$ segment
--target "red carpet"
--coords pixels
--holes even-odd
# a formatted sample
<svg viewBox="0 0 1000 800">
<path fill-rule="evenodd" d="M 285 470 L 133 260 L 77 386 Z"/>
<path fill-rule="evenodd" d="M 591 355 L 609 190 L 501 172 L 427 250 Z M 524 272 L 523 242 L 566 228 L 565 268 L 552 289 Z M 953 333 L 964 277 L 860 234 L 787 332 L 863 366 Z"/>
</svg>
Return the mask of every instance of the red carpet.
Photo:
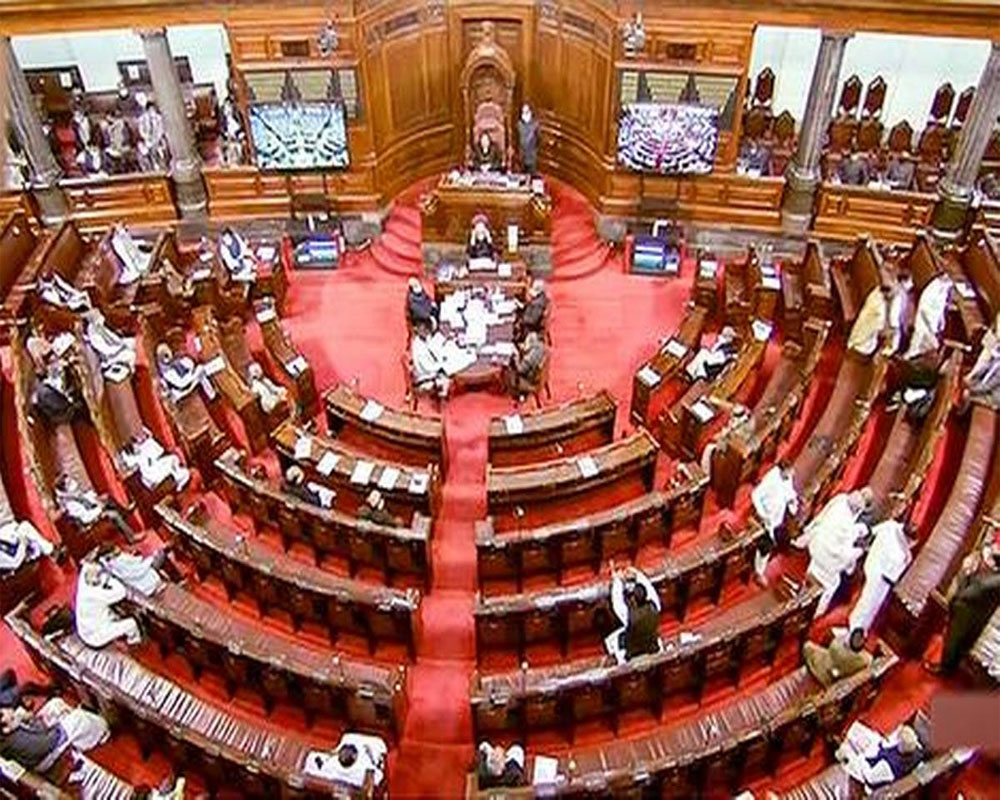
<svg viewBox="0 0 1000 800">
<path fill-rule="evenodd" d="M 460 797 L 474 751 L 467 690 L 476 663 L 472 614 L 475 591 L 474 522 L 485 515 L 484 479 L 487 417 L 511 411 L 510 399 L 482 394 L 469 394 L 450 399 L 444 412 L 449 450 L 449 473 L 433 535 L 433 586 L 423 597 L 416 660 L 409 668 L 409 710 L 401 743 L 391 752 L 389 778 L 393 797 Z M 661 338 L 672 334 L 683 314 L 691 279 L 692 263 L 686 263 L 681 278 L 666 280 L 627 275 L 619 255 L 610 255 L 595 235 L 588 207 L 580 197 L 557 186 L 553 219 L 552 336 L 554 344 L 551 374 L 553 403 L 607 387 L 620 404 L 616 432 L 626 431 L 632 377 L 639 364 L 650 355 Z M 405 277 L 420 271 L 419 224 L 415 191 L 398 201 L 386 224 L 386 234 L 363 253 L 349 255 L 338 271 L 294 273 L 284 324 L 313 367 L 321 392 L 339 381 L 355 382 L 360 391 L 390 405 L 403 405 L 404 379 L 400 361 L 407 337 L 404 317 Z M 12 393 L 8 384 L 2 393 L 4 477 L 16 509 L 50 532 L 31 483 L 22 477 Z M 888 727 L 903 718 L 937 687 L 913 662 L 891 677 L 866 718 Z M 781 452 L 793 456 L 803 445 L 821 413 L 840 359 L 837 346 L 825 356 L 798 423 Z M 156 781 L 170 766 L 159 756 L 143 764 L 131 737 L 119 737 L 98 755 L 100 762 L 135 781 Z M 940 448 L 920 509 L 924 530 L 940 511 L 936 477 L 952 468 L 961 451 L 961 431 L 950 431 Z M 701 709 L 758 688 L 792 668 L 798 655 L 787 647 L 772 668 L 750 670 L 738 689 L 718 687 L 707 694 Z M 876 461 L 888 427 L 880 419 L 869 426 L 844 477 L 844 486 L 862 482 Z M 700 529 L 676 534 L 673 548 L 714 531 L 720 521 L 746 515 L 746 488 L 742 489 L 735 511 L 718 512 L 710 495 Z M 164 661 L 144 647 L 141 658 L 199 692 L 225 703 L 211 679 L 195 684 L 185 665 L 174 657 Z M 788 787 L 822 767 L 822 754 L 818 751 L 774 780 L 759 781 L 753 789 Z M 165 426 L 147 374 L 140 375 L 139 396 L 142 414 L 162 439 Z M 32 669 L 8 629 L 0 629 L 0 668 L 12 664 L 26 677 Z M 967 797 L 986 797 L 996 785 L 979 765 L 962 778 Z M 734 584 L 726 588 L 721 607 L 742 602 L 759 590 L 753 585 Z M 613 734 L 603 726 L 586 726 L 578 732 L 578 742 L 609 741 Z M 567 746 L 558 736 L 532 736 L 528 745 L 555 753 Z M 625 735 L 654 729 L 656 722 L 640 715 L 622 724 Z M 47 578 L 46 589 L 64 597 L 71 587 L 55 568 Z M 694 605 L 684 624 L 695 624 L 718 610 L 702 600 Z M 280 708 L 274 721 L 300 731 L 303 724 L 294 710 Z M 220 605 L 227 601 L 211 581 L 196 591 Z M 695 705 L 672 705 L 670 721 L 699 712 Z M 777 357 L 773 347 L 755 383 L 759 391 Z M 510 669 L 510 653 L 483 661 L 489 669 Z M 238 713 L 261 716 L 255 701 L 239 697 Z M 796 558 L 778 557 L 772 569 L 802 570 Z M 323 742 L 336 741 L 336 729 L 324 724 L 314 734 Z M 537 664 L 559 657 L 542 649 L 528 657 Z M 642 554 L 642 561 L 662 555 L 655 546 Z M 380 647 L 376 658 L 399 658 Z M 321 638 L 306 634 L 309 642 L 323 647 Z M 664 629 L 676 630 L 683 624 L 670 620 Z M 657 480 L 661 482 L 671 466 L 665 463 Z M 267 624 L 286 631 L 283 620 Z M 239 601 L 233 613 L 246 613 Z"/>
</svg>

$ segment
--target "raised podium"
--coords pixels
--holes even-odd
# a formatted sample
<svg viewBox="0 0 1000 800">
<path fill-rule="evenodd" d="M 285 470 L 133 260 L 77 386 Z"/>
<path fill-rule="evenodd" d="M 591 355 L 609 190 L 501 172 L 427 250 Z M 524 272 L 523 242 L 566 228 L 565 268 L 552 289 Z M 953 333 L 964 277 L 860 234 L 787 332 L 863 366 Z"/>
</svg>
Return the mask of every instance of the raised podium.
<svg viewBox="0 0 1000 800">
<path fill-rule="evenodd" d="M 518 257 L 524 261 L 533 274 L 545 274 L 550 270 L 551 200 L 543 180 L 522 174 L 465 172 L 456 170 L 442 176 L 436 188 L 421 198 L 421 213 L 424 263 L 432 268 L 444 261 L 455 260 L 457 250 L 463 251 L 468 241 L 473 218 L 481 214 L 486 216 L 499 248 L 506 247 L 508 226 L 516 225 L 518 229 Z"/>
</svg>

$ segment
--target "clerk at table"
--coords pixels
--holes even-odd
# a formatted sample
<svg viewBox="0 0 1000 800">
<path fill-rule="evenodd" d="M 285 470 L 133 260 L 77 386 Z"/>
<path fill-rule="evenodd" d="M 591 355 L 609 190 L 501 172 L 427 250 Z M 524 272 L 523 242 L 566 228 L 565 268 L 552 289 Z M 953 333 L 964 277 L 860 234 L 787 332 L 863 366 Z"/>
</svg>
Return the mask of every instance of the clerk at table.
<svg viewBox="0 0 1000 800">
<path fill-rule="evenodd" d="M 467 251 L 468 259 L 495 259 L 495 249 L 491 232 L 489 230 L 486 219 L 482 214 L 474 218 Z"/>
</svg>

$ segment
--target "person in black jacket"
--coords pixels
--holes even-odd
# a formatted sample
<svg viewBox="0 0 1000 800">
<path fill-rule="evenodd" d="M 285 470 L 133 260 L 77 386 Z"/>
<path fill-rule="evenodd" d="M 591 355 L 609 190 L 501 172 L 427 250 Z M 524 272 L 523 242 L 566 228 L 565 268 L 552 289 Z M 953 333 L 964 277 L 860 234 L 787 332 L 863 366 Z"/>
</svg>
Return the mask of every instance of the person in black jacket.
<svg viewBox="0 0 1000 800">
<path fill-rule="evenodd" d="M 545 290 L 544 283 L 536 278 L 531 284 L 528 290 L 527 300 L 520 312 L 518 330 L 518 339 L 533 331 L 544 335 L 545 320 L 549 302 Z"/>
<path fill-rule="evenodd" d="M 925 665 L 931 672 L 948 674 L 958 666 L 963 656 L 975 642 L 1000 603 L 1000 536 L 965 558 L 958 577 L 956 589 L 949 603 L 949 618 L 940 662 Z"/>
<path fill-rule="evenodd" d="M 477 753 L 477 774 L 480 789 L 503 787 L 512 787 L 524 785 L 526 781 L 525 772 L 525 756 L 523 748 L 516 743 L 505 750 L 502 746 L 494 746 L 485 741 L 480 743 Z"/>
<path fill-rule="evenodd" d="M 413 327 L 423 324 L 435 330 L 438 324 L 439 312 L 438 304 L 429 296 L 418 278 L 412 276 L 408 282 L 407 307 L 408 319 Z"/>
</svg>

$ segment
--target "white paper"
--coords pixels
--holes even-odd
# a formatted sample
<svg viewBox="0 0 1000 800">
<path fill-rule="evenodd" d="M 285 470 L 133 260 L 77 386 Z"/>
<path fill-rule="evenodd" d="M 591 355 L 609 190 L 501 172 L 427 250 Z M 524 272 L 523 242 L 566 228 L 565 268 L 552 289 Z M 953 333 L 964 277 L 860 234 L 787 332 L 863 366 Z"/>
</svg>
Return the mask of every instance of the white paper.
<svg viewBox="0 0 1000 800">
<path fill-rule="evenodd" d="M 659 373 L 650 366 L 646 365 L 641 368 L 638 373 L 639 379 L 646 385 L 650 387 L 654 387 L 661 381 L 662 377 Z"/>
<path fill-rule="evenodd" d="M 696 643 L 701 640 L 701 636 L 702 635 L 685 631 L 679 633 L 679 644 L 683 646 Z"/>
<path fill-rule="evenodd" d="M 429 486 L 430 475 L 426 472 L 412 472 L 408 488 L 408 492 L 416 495 L 425 494 Z"/>
<path fill-rule="evenodd" d="M 15 782 L 19 781 L 22 776 L 26 773 L 26 769 L 17 762 L 0 757 L 0 775 L 6 776 L 10 781 Z"/>
<path fill-rule="evenodd" d="M 303 373 L 309 367 L 303 356 L 299 355 L 286 364 L 288 370 L 293 376 L 297 376 Z"/>
<path fill-rule="evenodd" d="M 395 467 L 387 466 L 382 471 L 377 484 L 379 488 L 387 490 L 394 489 L 400 474 L 400 470 Z"/>
<path fill-rule="evenodd" d="M 221 355 L 217 355 L 209 361 L 204 364 L 205 375 L 212 376 L 224 370 L 225 368 L 225 360 Z"/>
<path fill-rule="evenodd" d="M 340 460 L 340 455 L 330 451 L 326 451 L 317 464 L 316 468 L 319 473 L 325 476 L 330 476 Z"/>
<path fill-rule="evenodd" d="M 276 319 L 277 314 L 274 306 L 268 305 L 260 310 L 257 314 L 257 321 L 262 324 Z"/>
<path fill-rule="evenodd" d="M 524 429 L 522 417 L 518 414 L 514 414 L 503 417 L 507 434 L 517 435 L 522 433 Z"/>
<path fill-rule="evenodd" d="M 375 465 L 370 461 L 359 459 L 356 463 L 350 479 L 352 484 L 367 485 L 371 478 Z"/>
<path fill-rule="evenodd" d="M 126 70 L 128 75 L 131 80 L 138 80 L 140 77 L 140 73 L 139 66 L 134 64 L 128 64 Z"/>
<path fill-rule="evenodd" d="M 262 245 L 257 248 L 256 255 L 261 261 L 268 262 L 273 261 L 276 255 L 276 248 L 272 245 Z"/>
<path fill-rule="evenodd" d="M 664 351 L 678 359 L 683 358 L 687 352 L 687 347 L 675 339 L 671 339 L 664 345 Z"/>
<path fill-rule="evenodd" d="M 296 442 L 294 450 L 294 457 L 298 460 L 308 459 L 310 457 L 312 449 L 312 441 L 310 437 L 305 435 L 300 435 Z"/>
<path fill-rule="evenodd" d="M 762 276 L 761 286 L 766 289 L 775 291 L 780 290 L 780 281 L 778 277 L 774 276 Z"/>
<path fill-rule="evenodd" d="M 954 285 L 959 294 L 964 299 L 975 299 L 975 290 L 965 281 L 959 281 Z"/>
<path fill-rule="evenodd" d="M 558 772 L 558 760 L 547 756 L 536 755 L 534 759 L 534 764 L 532 781 L 534 786 L 545 785 L 550 785 L 556 783 Z"/>
<path fill-rule="evenodd" d="M 507 227 L 507 248 L 509 253 L 516 253 L 518 249 L 518 239 L 519 233 L 517 224 L 509 224 Z"/>
<path fill-rule="evenodd" d="M 317 495 L 320 506 L 326 509 L 331 508 L 336 495 L 334 491 L 328 487 L 310 481 L 305 485 Z"/>
<path fill-rule="evenodd" d="M 755 319 L 752 324 L 752 331 L 755 339 L 762 342 L 767 341 L 770 337 L 772 330 L 772 325 L 765 321 Z"/>
<path fill-rule="evenodd" d="M 509 263 L 504 262 L 497 265 L 498 277 L 503 278 L 510 278 L 512 275 L 512 265 Z"/>
<path fill-rule="evenodd" d="M 376 401 L 369 399 L 362 408 L 359 415 L 361 419 L 367 422 L 373 422 L 379 418 L 384 411 L 384 407 Z"/>
<path fill-rule="evenodd" d="M 73 76 L 71 72 L 64 71 L 59 74 L 60 81 L 60 85 L 65 89 L 72 89 L 73 85 Z"/>
<path fill-rule="evenodd" d="M 74 341 L 74 337 L 72 334 L 64 332 L 56 336 L 52 341 L 52 350 L 56 356 L 63 356 L 70 348 Z"/>
<path fill-rule="evenodd" d="M 582 456 L 576 459 L 578 468 L 584 478 L 590 478 L 595 476 L 600 472 L 597 464 L 591 456 Z"/>
<path fill-rule="evenodd" d="M 704 400 L 699 400 L 691 405 L 691 411 L 699 422 L 705 423 L 711 420 L 714 416 L 714 411 Z"/>
<path fill-rule="evenodd" d="M 496 269 L 496 262 L 491 257 L 480 257 L 476 258 L 470 258 L 468 264 L 469 270 L 473 272 L 480 271 L 492 271 Z"/>
<path fill-rule="evenodd" d="M 211 268 L 200 268 L 191 272 L 190 277 L 191 281 L 197 281 L 206 280 L 211 278 Z"/>
</svg>

